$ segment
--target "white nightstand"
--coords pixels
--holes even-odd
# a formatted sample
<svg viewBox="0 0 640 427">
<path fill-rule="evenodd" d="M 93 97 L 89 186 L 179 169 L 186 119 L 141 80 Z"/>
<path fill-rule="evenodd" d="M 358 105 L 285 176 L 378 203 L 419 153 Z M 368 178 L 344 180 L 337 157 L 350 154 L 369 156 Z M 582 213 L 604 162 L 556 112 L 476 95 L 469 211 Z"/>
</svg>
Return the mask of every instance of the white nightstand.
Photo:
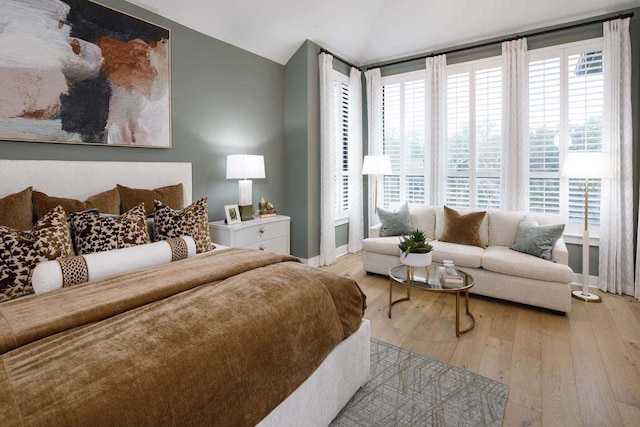
<svg viewBox="0 0 640 427">
<path fill-rule="evenodd" d="M 231 225 L 226 224 L 224 220 L 215 221 L 209 223 L 212 242 L 231 247 L 243 247 L 283 254 L 290 254 L 290 217 L 281 215 L 262 219 L 258 218 Z"/>
</svg>

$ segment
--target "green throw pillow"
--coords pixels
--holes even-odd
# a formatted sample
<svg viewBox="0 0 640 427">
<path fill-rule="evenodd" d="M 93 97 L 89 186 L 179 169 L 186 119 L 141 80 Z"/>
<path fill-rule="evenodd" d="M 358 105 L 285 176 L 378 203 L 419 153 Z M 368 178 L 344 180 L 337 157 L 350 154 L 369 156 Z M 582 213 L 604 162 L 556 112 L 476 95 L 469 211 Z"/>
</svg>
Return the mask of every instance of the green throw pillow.
<svg viewBox="0 0 640 427">
<path fill-rule="evenodd" d="M 520 222 L 515 242 L 511 249 L 517 251 L 532 255 L 547 260 L 552 260 L 552 250 L 556 243 L 562 236 L 565 224 L 549 225 L 545 225 L 541 226 L 535 221 L 525 216 Z"/>
<path fill-rule="evenodd" d="M 405 202 L 396 212 L 381 208 L 377 208 L 377 213 L 381 223 L 381 237 L 398 236 L 410 234 L 413 230 L 408 206 Z"/>
</svg>

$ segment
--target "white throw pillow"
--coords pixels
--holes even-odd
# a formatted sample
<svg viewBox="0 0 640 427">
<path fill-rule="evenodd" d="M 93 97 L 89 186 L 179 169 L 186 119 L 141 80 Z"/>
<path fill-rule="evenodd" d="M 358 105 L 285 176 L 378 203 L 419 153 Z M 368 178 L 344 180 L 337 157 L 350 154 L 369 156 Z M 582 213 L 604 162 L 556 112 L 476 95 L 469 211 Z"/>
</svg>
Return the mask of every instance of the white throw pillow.
<svg viewBox="0 0 640 427">
<path fill-rule="evenodd" d="M 131 247 L 59 259 L 54 261 L 41 262 L 35 268 L 32 275 L 32 282 L 35 293 L 40 294 L 64 287 L 86 282 L 92 280 L 97 280 L 158 265 L 196 255 L 196 246 L 194 240 L 189 236 L 182 236 L 178 238 Z"/>
</svg>

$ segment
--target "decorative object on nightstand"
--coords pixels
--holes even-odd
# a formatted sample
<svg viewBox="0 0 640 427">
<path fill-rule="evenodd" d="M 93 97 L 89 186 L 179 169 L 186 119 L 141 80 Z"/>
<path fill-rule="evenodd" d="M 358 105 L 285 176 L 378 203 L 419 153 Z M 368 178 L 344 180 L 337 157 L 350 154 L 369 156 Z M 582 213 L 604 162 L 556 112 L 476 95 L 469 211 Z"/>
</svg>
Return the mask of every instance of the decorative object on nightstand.
<svg viewBox="0 0 640 427">
<path fill-rule="evenodd" d="M 375 191 L 374 195 L 375 199 L 374 206 L 374 210 L 377 209 L 378 203 L 377 204 L 378 196 L 378 180 L 377 175 L 388 175 L 392 172 L 391 168 L 391 164 L 390 157 L 386 156 L 368 155 L 364 157 L 364 160 L 362 170 L 362 175 L 374 175 L 375 185 Z"/>
<path fill-rule="evenodd" d="M 266 251 L 274 253 L 286 254 L 290 254 L 290 217 L 281 215 L 277 215 L 267 218 L 257 218 L 253 221 L 249 222 L 243 222 L 233 225 L 225 224 L 225 220 L 210 222 L 209 224 L 212 241 L 218 244 L 231 247 L 242 247 Z"/>
<path fill-rule="evenodd" d="M 261 196 L 259 203 L 259 211 L 258 216 L 261 218 L 265 218 L 272 217 L 277 215 L 277 213 L 272 202 L 268 202 L 262 197 Z"/>
<path fill-rule="evenodd" d="M 589 179 L 605 179 L 612 178 L 612 174 L 611 161 L 609 153 L 603 152 L 574 152 L 570 151 L 566 154 L 562 170 L 562 177 L 584 179 L 584 222 L 582 259 L 583 267 L 583 289 L 571 292 L 574 298 L 589 302 L 601 302 L 600 296 L 589 292 L 589 252 L 590 248 L 589 243 L 588 216 L 589 190 Z"/>
<path fill-rule="evenodd" d="M 239 155 L 227 155 L 227 162 L 226 179 L 239 179 L 239 201 L 238 203 L 242 220 L 244 221 L 253 219 L 252 179 L 261 179 L 266 178 L 264 160 L 264 156 L 260 155 L 255 155 L 241 154 Z"/>
</svg>

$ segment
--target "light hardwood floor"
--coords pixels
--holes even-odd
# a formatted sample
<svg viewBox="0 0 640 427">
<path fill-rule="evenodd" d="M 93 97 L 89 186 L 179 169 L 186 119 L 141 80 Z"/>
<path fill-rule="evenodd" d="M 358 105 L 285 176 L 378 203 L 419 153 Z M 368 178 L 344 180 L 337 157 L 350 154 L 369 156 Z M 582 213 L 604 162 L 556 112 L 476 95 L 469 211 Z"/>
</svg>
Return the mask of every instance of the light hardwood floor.
<svg viewBox="0 0 640 427">
<path fill-rule="evenodd" d="M 640 304 L 629 297 L 602 293 L 603 303 L 595 304 L 573 300 L 571 313 L 563 316 L 542 309 L 471 295 L 470 308 L 476 319 L 476 328 L 459 338 L 455 337 L 455 296 L 412 290 L 411 301 L 394 305 L 392 320 L 387 316 L 389 279 L 383 276 L 369 275 L 363 272 L 362 254 L 350 254 L 339 258 L 336 263 L 323 269 L 354 278 L 367 296 L 368 307 L 364 316 L 372 322 L 372 337 L 474 372 L 508 385 L 509 391 L 504 426 L 640 426 Z M 394 299 L 405 293 L 402 286 L 394 285 Z M 467 317 L 461 314 L 461 329 L 467 325 Z"/>
</svg>

